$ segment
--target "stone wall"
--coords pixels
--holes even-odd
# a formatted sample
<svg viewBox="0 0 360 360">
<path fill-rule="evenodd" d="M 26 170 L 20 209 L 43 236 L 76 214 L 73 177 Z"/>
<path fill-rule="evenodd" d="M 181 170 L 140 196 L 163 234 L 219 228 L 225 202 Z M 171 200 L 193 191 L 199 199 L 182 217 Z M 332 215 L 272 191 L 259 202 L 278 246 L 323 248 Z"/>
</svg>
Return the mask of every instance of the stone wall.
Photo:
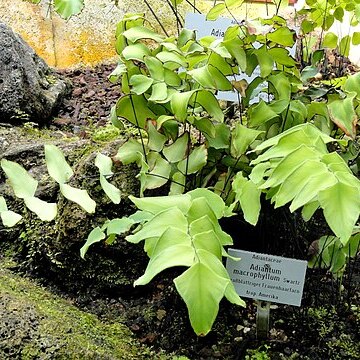
<svg viewBox="0 0 360 360">
<path fill-rule="evenodd" d="M 85 7 L 81 14 L 66 21 L 62 19 L 56 14 L 50 11 L 46 1 L 44 0 L 38 6 L 24 0 L 1 0 L 0 11 L 0 20 L 11 26 L 15 32 L 19 33 L 40 56 L 50 65 L 59 68 L 63 68 L 80 65 L 93 65 L 105 61 L 113 61 L 116 57 L 114 46 L 116 25 L 125 12 L 143 12 L 148 9 L 142 0 L 119 0 L 117 7 L 114 0 L 85 0 Z M 171 10 L 164 0 L 148 0 L 157 16 L 161 19 L 165 27 L 176 30 L 176 24 Z M 257 3 L 253 4 L 247 3 L 242 6 L 241 17 L 258 17 L 262 12 L 265 16 L 267 11 L 272 14 L 274 6 Z M 213 0 L 196 0 L 196 5 L 203 13 L 212 7 Z M 180 8 L 181 13 L 192 10 L 189 5 L 183 4 Z M 147 18 L 156 26 L 156 21 L 151 13 L 147 11 Z"/>
</svg>

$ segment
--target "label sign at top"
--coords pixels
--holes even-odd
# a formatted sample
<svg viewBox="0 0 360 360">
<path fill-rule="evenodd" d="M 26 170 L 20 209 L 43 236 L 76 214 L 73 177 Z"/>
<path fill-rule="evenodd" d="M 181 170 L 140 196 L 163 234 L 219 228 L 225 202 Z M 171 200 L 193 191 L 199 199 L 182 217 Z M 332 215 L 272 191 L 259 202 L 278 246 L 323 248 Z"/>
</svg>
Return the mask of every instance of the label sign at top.
<svg viewBox="0 0 360 360">
<path fill-rule="evenodd" d="M 214 36 L 218 38 L 223 38 L 226 31 L 230 26 L 237 24 L 236 21 L 229 18 L 220 17 L 214 21 L 207 21 L 205 15 L 201 14 L 193 13 L 187 13 L 185 19 L 185 28 L 197 31 L 197 37 L 198 39 L 209 35 Z"/>
<path fill-rule="evenodd" d="M 234 257 L 241 258 L 240 262 L 228 258 L 226 267 L 237 292 L 241 296 L 261 300 L 291 305 L 300 306 L 303 290 L 307 265 L 306 261 L 256 253 L 241 250 L 229 249 L 229 254 Z"/>
</svg>

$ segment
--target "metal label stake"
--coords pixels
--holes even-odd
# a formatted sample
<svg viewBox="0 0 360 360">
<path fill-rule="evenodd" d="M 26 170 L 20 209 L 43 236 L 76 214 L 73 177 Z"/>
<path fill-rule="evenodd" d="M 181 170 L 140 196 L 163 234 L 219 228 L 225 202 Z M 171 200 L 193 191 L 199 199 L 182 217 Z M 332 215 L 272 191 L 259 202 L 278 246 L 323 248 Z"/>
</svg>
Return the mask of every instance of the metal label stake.
<svg viewBox="0 0 360 360">
<path fill-rule="evenodd" d="M 268 337 L 269 328 L 270 306 L 270 302 L 268 302 L 256 300 L 257 311 L 256 318 L 256 331 L 257 339 L 267 339 Z"/>
</svg>

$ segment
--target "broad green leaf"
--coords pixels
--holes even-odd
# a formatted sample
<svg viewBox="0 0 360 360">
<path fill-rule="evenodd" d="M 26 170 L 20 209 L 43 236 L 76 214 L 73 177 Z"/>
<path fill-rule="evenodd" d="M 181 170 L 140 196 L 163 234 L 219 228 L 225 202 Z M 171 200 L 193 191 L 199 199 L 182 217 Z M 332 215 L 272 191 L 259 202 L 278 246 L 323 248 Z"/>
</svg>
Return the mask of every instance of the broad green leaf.
<svg viewBox="0 0 360 360">
<path fill-rule="evenodd" d="M 164 79 L 164 72 L 165 70 L 163 65 L 162 62 L 155 57 L 151 56 L 146 56 L 144 59 L 145 64 L 148 69 L 151 78 L 155 80 L 156 81 L 163 81 Z"/>
<path fill-rule="evenodd" d="M 273 188 L 283 183 L 294 171 L 302 166 L 306 162 L 313 160 L 317 161 L 320 165 L 320 154 L 315 150 L 305 145 L 301 145 L 293 151 L 288 154 L 290 155 L 285 154 L 283 159 L 279 162 L 272 173 L 268 179 L 264 184 L 260 186 L 260 189 Z"/>
<path fill-rule="evenodd" d="M 257 185 L 250 180 L 247 180 L 239 171 L 234 178 L 232 185 L 235 195 L 236 200 L 239 201 L 242 210 L 244 215 L 245 220 L 249 223 L 255 226 L 258 220 L 259 214 L 260 214 L 261 204 L 260 202 L 261 190 L 258 189 Z"/>
<path fill-rule="evenodd" d="M 331 32 L 327 32 L 325 35 L 322 45 L 325 47 L 329 48 L 334 49 L 337 47 L 338 39 L 337 35 Z"/>
<path fill-rule="evenodd" d="M 111 107 L 110 114 L 109 118 L 112 124 L 113 125 L 120 130 L 124 130 L 125 128 L 124 124 L 118 117 L 116 113 L 116 105 L 114 105 Z"/>
<path fill-rule="evenodd" d="M 1 211 L 0 213 L 0 217 L 2 221 L 4 226 L 8 227 L 12 227 L 16 225 L 22 218 L 22 216 L 12 211 L 8 210 L 4 211 Z"/>
<path fill-rule="evenodd" d="M 207 13 L 206 18 L 206 20 L 210 20 L 212 21 L 217 19 L 226 9 L 225 4 L 223 3 L 219 3 L 221 4 L 217 4 L 211 8 L 211 10 Z"/>
<path fill-rule="evenodd" d="M 269 53 L 266 48 L 266 45 L 264 45 L 260 48 L 253 51 L 256 56 L 260 67 L 261 77 L 263 78 L 267 77 L 271 72 L 274 66 L 274 61 L 272 57 Z"/>
<path fill-rule="evenodd" d="M 195 92 L 196 91 L 186 91 L 188 92 L 179 93 L 175 95 L 171 98 L 171 105 L 172 111 L 177 119 L 178 120 L 182 122 L 186 120 L 188 113 L 188 107 L 190 99 Z"/>
<path fill-rule="evenodd" d="M 305 205 L 311 203 L 312 200 L 315 199 L 320 191 L 332 186 L 337 182 L 336 177 L 332 174 L 328 172 L 324 171 L 322 175 L 317 176 L 311 175 L 306 182 L 303 187 L 294 198 L 292 202 L 290 207 L 290 211 L 292 212 Z M 319 167 L 322 164 L 318 164 Z"/>
<path fill-rule="evenodd" d="M 129 164 L 133 162 L 138 162 L 139 160 L 140 155 L 139 154 L 143 152 L 143 149 L 141 143 L 134 139 L 131 138 L 123 144 L 119 149 L 117 153 L 114 158 L 115 160 L 120 161 L 124 164 Z"/>
<path fill-rule="evenodd" d="M 336 236 L 340 238 L 341 242 L 345 245 L 352 233 L 354 226 L 359 218 L 360 208 L 360 193 L 358 188 L 339 182 L 334 185 L 326 189 L 322 190 L 319 194 L 319 203 L 323 209 L 325 218 L 328 224 Z"/>
<path fill-rule="evenodd" d="M 247 59 L 245 50 L 243 48 L 244 45 L 242 40 L 237 37 L 237 38 L 225 41 L 224 40 L 224 45 L 231 54 L 236 60 L 240 68 L 243 72 L 246 70 L 247 63 Z"/>
<path fill-rule="evenodd" d="M 161 43 L 164 39 L 164 37 L 160 35 L 148 28 L 143 26 L 137 26 L 129 29 L 124 32 L 123 33 L 123 37 L 124 36 L 129 40 L 134 43 L 141 39 L 151 39 L 155 41 Z"/>
<path fill-rule="evenodd" d="M 166 136 L 165 136 L 158 131 L 157 130 L 151 121 L 148 121 L 148 145 L 149 149 L 154 151 L 159 152 L 162 150 L 165 143 L 167 139 Z"/>
<path fill-rule="evenodd" d="M 170 188 L 169 195 L 172 195 L 183 194 L 185 190 L 186 180 L 186 176 L 180 172 L 176 172 L 172 175 L 171 179 L 171 183 Z"/>
<path fill-rule="evenodd" d="M 99 170 L 100 174 L 104 176 L 108 176 L 113 174 L 112 170 L 112 166 L 113 164 L 111 158 L 107 156 L 100 153 L 98 153 L 95 159 L 95 165 Z"/>
<path fill-rule="evenodd" d="M 82 0 L 54 0 L 54 8 L 57 13 L 62 17 L 65 19 L 69 19 L 71 16 L 79 14 L 82 10 L 84 6 L 84 1 Z"/>
<path fill-rule="evenodd" d="M 208 201 L 207 198 L 201 196 L 199 197 L 195 197 L 192 201 L 192 203 L 187 214 L 187 219 L 190 225 L 193 221 L 195 221 L 204 216 L 207 216 L 210 220 L 211 221 L 214 228 L 218 225 L 218 221 L 217 217 L 215 213 L 210 206 Z M 191 233 L 191 235 L 195 235 L 193 234 Z"/>
<path fill-rule="evenodd" d="M 149 119 L 155 119 L 156 115 L 152 112 L 148 106 L 148 102 L 143 95 L 127 95 L 120 98 L 117 102 L 116 106 L 116 110 L 117 116 L 121 117 L 126 119 L 133 124 L 141 128 L 145 128 L 146 121 Z"/>
<path fill-rule="evenodd" d="M 65 183 L 73 176 L 73 172 L 71 168 L 66 161 L 65 157 L 61 150 L 54 145 L 45 145 L 45 154 L 46 164 L 49 174 L 54 180 L 60 184 Z"/>
<path fill-rule="evenodd" d="M 360 32 L 354 32 L 352 36 L 352 44 L 355 45 L 355 46 L 360 44 Z"/>
<path fill-rule="evenodd" d="M 231 91 L 233 88 L 232 84 L 224 74 L 216 67 L 210 64 L 209 66 L 209 70 L 210 74 L 212 77 L 215 84 L 215 88 L 216 90 L 225 91 Z"/>
<path fill-rule="evenodd" d="M 341 22 L 343 21 L 344 13 L 345 15 L 344 9 L 340 6 L 338 6 L 335 10 L 333 14 L 336 20 L 340 21 Z"/>
<path fill-rule="evenodd" d="M 185 29 L 182 29 L 178 37 L 177 42 L 178 47 L 181 48 L 186 45 L 189 41 L 197 39 L 196 38 L 196 34 L 194 30 L 190 30 L 183 28 Z M 166 44 L 165 42 L 163 45 Z M 176 48 L 177 50 L 177 47 Z"/>
<path fill-rule="evenodd" d="M 197 234 L 206 232 L 210 231 L 214 231 L 215 227 L 215 223 L 214 219 L 212 219 L 207 215 L 203 215 L 205 216 L 199 217 L 191 222 L 189 228 L 189 232 L 192 237 L 196 235 Z"/>
<path fill-rule="evenodd" d="M 153 84 L 152 89 L 151 97 L 147 100 L 149 101 L 158 102 L 167 102 L 168 100 L 168 90 L 167 85 L 163 82 L 158 82 L 160 83 Z"/>
<path fill-rule="evenodd" d="M 304 19 L 301 23 L 301 29 L 305 35 L 306 34 L 307 34 L 314 30 L 315 26 L 316 27 L 314 23 L 306 19 Z"/>
<path fill-rule="evenodd" d="M 144 61 L 145 56 L 149 56 L 151 54 L 150 51 L 147 46 L 141 43 L 137 43 L 139 44 L 133 44 L 126 46 L 122 52 L 122 56 L 123 56 L 125 60 L 136 60 L 142 62 Z"/>
<path fill-rule="evenodd" d="M 260 102 L 249 109 L 249 122 L 252 127 L 255 127 L 263 124 L 270 120 L 271 120 L 279 116 L 269 105 L 262 100 L 260 100 Z"/>
<path fill-rule="evenodd" d="M 205 90 L 199 90 L 195 96 L 194 94 L 194 101 L 203 107 L 208 113 L 215 120 L 219 122 L 223 122 L 224 120 L 224 116 L 223 111 L 222 111 L 218 101 L 213 93 L 209 91 Z"/>
<path fill-rule="evenodd" d="M 196 117 L 194 120 L 193 125 L 200 131 L 205 135 L 206 135 L 212 138 L 215 138 L 216 134 L 216 131 L 214 123 L 209 119 L 207 118 L 199 117 L 201 118 Z"/>
<path fill-rule="evenodd" d="M 229 127 L 225 124 L 221 123 L 216 123 L 218 124 L 214 124 L 215 134 L 215 136 L 210 136 L 206 134 L 205 135 L 210 147 L 214 148 L 215 149 L 228 149 L 230 145 L 230 131 Z"/>
<path fill-rule="evenodd" d="M 114 204 L 119 204 L 121 201 L 121 191 L 115 186 L 109 182 L 107 180 L 105 176 L 101 175 L 100 176 L 100 182 L 101 186 L 105 193 L 110 199 Z"/>
<path fill-rule="evenodd" d="M 31 197 L 35 194 L 38 184 L 38 182 L 31 176 L 28 173 L 23 167 L 16 163 L 2 158 L 1 162 L 1 166 L 6 175 L 9 180 L 11 186 L 16 196 L 23 199 L 27 197 Z"/>
<path fill-rule="evenodd" d="M 201 169 L 206 165 L 207 157 L 207 150 L 205 145 L 201 145 L 193 149 L 189 156 L 183 160 L 178 163 L 178 169 L 184 174 L 191 174 L 195 173 Z"/>
<path fill-rule="evenodd" d="M 279 74 L 269 76 L 269 78 L 267 79 L 269 83 L 273 86 L 275 95 L 277 100 L 285 100 L 289 101 L 291 96 L 291 85 L 289 80 L 287 76 L 282 72 L 278 73 Z"/>
<path fill-rule="evenodd" d="M 180 230 L 175 228 L 170 227 L 159 237 L 152 238 L 145 240 L 145 244 L 144 248 L 147 254 L 151 259 L 158 255 L 165 250 L 170 247 L 180 245 L 191 245 L 191 239 L 189 235 Z"/>
<path fill-rule="evenodd" d="M 354 96 L 343 99 L 334 101 L 328 104 L 328 108 L 331 120 L 347 135 L 353 139 L 355 139 L 356 133 L 356 127 L 358 119 L 354 109 L 353 101 Z"/>
<path fill-rule="evenodd" d="M 277 193 L 273 198 L 275 201 L 275 208 L 283 206 L 290 201 L 296 196 L 299 195 L 300 191 L 308 184 L 310 177 L 324 177 L 328 176 L 328 174 L 326 166 L 318 161 L 318 159 L 314 160 L 310 159 L 300 164 L 302 165 L 296 168 L 290 175 L 286 177 L 282 183 Z M 313 198 L 310 198 L 309 201 L 313 200 Z M 336 181 L 332 175 L 334 181 Z"/>
<path fill-rule="evenodd" d="M 198 217 L 192 221 L 189 227 L 189 232 L 191 236 L 195 236 L 196 234 L 213 230 L 216 234 L 219 239 L 221 244 L 224 246 L 229 245 L 233 245 L 232 237 L 222 230 L 217 220 L 216 221 L 216 216 L 211 218 L 207 215 L 201 216 L 203 217 Z M 193 213 L 196 215 L 196 212 Z"/>
<path fill-rule="evenodd" d="M 136 222 L 132 218 L 124 217 L 123 218 L 110 220 L 107 226 L 107 235 L 113 234 L 120 235 L 130 230 L 131 226 Z"/>
<path fill-rule="evenodd" d="M 150 220 L 151 218 L 152 220 L 153 214 L 151 213 L 146 211 L 138 210 L 127 218 L 135 223 L 141 223 L 141 224 Z"/>
<path fill-rule="evenodd" d="M 339 49 L 340 55 L 347 57 L 349 56 L 350 49 L 351 43 L 351 38 L 348 34 L 341 39 L 339 46 Z"/>
<path fill-rule="evenodd" d="M 134 74 L 130 79 L 129 83 L 132 87 L 132 90 L 135 94 L 140 95 L 144 93 L 150 88 L 154 81 L 153 79 L 144 75 L 140 74 Z"/>
<path fill-rule="evenodd" d="M 162 271 L 168 268 L 178 266 L 184 266 L 188 267 L 192 265 L 195 257 L 195 253 L 193 248 L 190 244 L 188 245 L 176 245 L 167 247 L 162 251 L 150 259 L 150 260 L 144 274 L 138 279 L 134 282 L 134 286 L 141 285 L 145 285 L 151 281 L 154 277 Z M 184 233 L 184 237 L 187 237 L 186 233 Z"/>
<path fill-rule="evenodd" d="M 129 198 L 135 205 L 139 209 L 154 214 L 154 215 L 171 208 L 176 207 L 183 213 L 186 214 L 191 205 L 191 197 L 187 194 L 183 195 L 161 196 L 151 197 L 137 198 L 130 195 Z"/>
<path fill-rule="evenodd" d="M 115 84 L 121 79 L 121 75 L 127 73 L 127 68 L 125 64 L 120 60 L 116 67 L 108 77 L 108 79 L 111 83 Z"/>
<path fill-rule="evenodd" d="M 284 48 L 272 48 L 268 50 L 269 54 L 278 65 L 280 65 L 288 67 L 293 67 L 297 65 L 297 63 L 291 56 L 288 50 Z"/>
<path fill-rule="evenodd" d="M 290 30 L 288 27 L 281 27 L 266 35 L 267 39 L 271 41 L 281 45 L 285 47 L 291 47 L 294 45 L 295 39 L 295 32 Z"/>
<path fill-rule="evenodd" d="M 356 73 L 348 77 L 343 87 L 344 90 L 349 93 L 355 92 L 357 94 L 357 98 L 360 99 L 360 73 Z"/>
<path fill-rule="evenodd" d="M 218 195 L 208 189 L 204 188 L 198 188 L 186 193 L 194 200 L 198 198 L 205 198 L 209 207 L 210 207 L 216 216 L 217 219 L 219 219 L 224 216 L 223 215 L 225 210 L 225 204 L 222 198 Z"/>
<path fill-rule="evenodd" d="M 8 227 L 12 227 L 18 223 L 22 218 L 22 216 L 12 211 L 9 211 L 5 200 L 4 197 L 0 196 L 0 217 L 2 221 L 4 226 Z"/>
<path fill-rule="evenodd" d="M 189 142 L 189 135 L 186 131 L 183 135 L 178 138 L 175 142 L 170 145 L 166 146 L 163 150 L 163 153 L 166 159 L 171 163 L 175 163 L 180 161 L 183 160 L 186 154 L 188 148 Z"/>
<path fill-rule="evenodd" d="M 204 65 L 204 66 L 191 70 L 187 72 L 192 78 L 204 88 L 216 89 L 215 81 L 214 80 L 209 70 L 209 66 L 208 65 Z"/>
<path fill-rule="evenodd" d="M 67 184 L 60 184 L 60 188 L 61 192 L 65 198 L 76 203 L 81 207 L 87 212 L 90 213 L 94 213 L 96 205 L 95 201 L 91 199 L 86 190 L 81 190 L 73 187 Z"/>
<path fill-rule="evenodd" d="M 7 211 L 8 209 L 5 199 L 3 196 L 0 196 L 0 212 Z"/>
<path fill-rule="evenodd" d="M 185 57 L 173 51 L 162 51 L 158 53 L 157 52 L 156 56 L 160 61 L 164 63 L 164 67 L 170 64 L 175 66 L 171 66 L 170 70 L 174 70 L 180 67 L 186 68 L 188 65 L 186 60 Z"/>
<path fill-rule="evenodd" d="M 244 154 L 248 148 L 255 140 L 259 135 L 264 132 L 248 128 L 239 123 L 237 123 L 231 133 L 231 155 L 235 158 L 237 158 Z"/>
<path fill-rule="evenodd" d="M 299 146 L 303 144 L 315 144 L 317 138 L 321 138 L 322 141 L 326 144 L 334 141 L 334 139 L 320 131 L 320 130 L 310 123 L 306 123 L 295 126 L 280 134 L 261 143 L 255 150 L 260 151 L 270 147 L 276 145 L 284 138 L 291 139 L 291 143 L 288 143 L 289 147 L 292 143 L 296 143 L 289 148 L 295 150 Z M 292 138 L 290 138 L 290 134 L 294 134 Z M 300 141 L 296 141 L 296 139 L 300 139 Z"/>
<path fill-rule="evenodd" d="M 193 244 L 197 251 L 200 249 L 205 250 L 210 253 L 214 255 L 219 259 L 221 260 L 222 258 L 222 246 L 218 237 L 214 231 L 215 230 L 211 230 L 206 232 L 195 234 L 192 239 Z"/>
<path fill-rule="evenodd" d="M 203 263 L 198 262 L 192 266 L 181 275 L 174 280 L 175 285 L 178 292 L 185 302 L 187 306 L 191 324 L 196 334 L 200 336 L 204 336 L 210 331 L 219 310 L 219 302 L 223 297 L 228 284 L 228 280 L 219 276 Z"/>
<path fill-rule="evenodd" d="M 318 73 L 319 71 L 317 67 L 318 66 L 306 66 L 301 72 L 301 79 L 303 82 L 307 82 L 309 79 L 313 79 Z M 311 103 L 310 106 L 312 105 Z"/>
<path fill-rule="evenodd" d="M 224 294 L 228 301 L 237 305 L 245 307 L 246 305 L 245 303 L 239 296 L 236 292 L 233 284 L 226 269 L 220 260 L 210 252 L 199 249 L 198 254 L 200 261 L 206 265 L 218 275 L 223 278 L 228 279 L 228 285 Z M 238 258 L 231 257 L 234 261 L 241 260 Z M 223 256 L 225 256 L 230 257 L 224 250 Z"/>
<path fill-rule="evenodd" d="M 158 153 L 152 152 L 147 157 L 150 167 L 150 171 L 146 173 L 146 179 L 144 184 L 144 189 L 154 189 L 162 186 L 167 183 L 170 177 L 171 169 L 171 165 Z"/>
<path fill-rule="evenodd" d="M 171 87 L 177 87 L 181 85 L 181 79 L 179 75 L 175 72 L 173 70 L 165 69 L 164 72 L 164 80 L 167 85 Z"/>
<path fill-rule="evenodd" d="M 157 237 L 161 236 L 166 230 L 170 227 L 176 228 L 184 232 L 187 232 L 187 221 L 183 213 L 176 207 L 171 207 L 173 208 L 166 209 L 158 213 L 139 230 L 139 231 L 132 235 L 127 236 L 126 240 L 132 243 L 137 243 L 148 238 Z M 177 206 L 174 203 L 173 206 Z"/>
<path fill-rule="evenodd" d="M 302 216 L 305 221 L 309 221 L 315 212 L 320 206 L 319 202 L 317 201 L 313 201 L 313 202 L 305 204 L 302 210 Z"/>
<path fill-rule="evenodd" d="M 225 76 L 229 76 L 234 74 L 234 70 L 236 73 L 236 68 L 233 68 L 229 63 L 225 57 L 221 56 L 216 53 L 212 53 L 210 57 L 209 55 L 208 62 L 208 64 L 213 67 L 215 68 Z M 229 54 L 229 58 L 231 58 L 230 52 Z M 226 53 L 228 53 L 226 49 Z"/>
<path fill-rule="evenodd" d="M 89 247 L 93 244 L 101 241 L 105 239 L 105 233 L 99 228 L 101 227 L 97 227 L 93 229 L 88 236 L 86 243 L 84 244 L 80 250 L 80 255 L 83 260 L 85 256 Z"/>
<path fill-rule="evenodd" d="M 57 204 L 55 203 L 48 203 L 36 197 L 25 197 L 24 201 L 27 207 L 32 211 L 43 221 L 51 221 L 56 217 L 57 213 Z"/>
</svg>

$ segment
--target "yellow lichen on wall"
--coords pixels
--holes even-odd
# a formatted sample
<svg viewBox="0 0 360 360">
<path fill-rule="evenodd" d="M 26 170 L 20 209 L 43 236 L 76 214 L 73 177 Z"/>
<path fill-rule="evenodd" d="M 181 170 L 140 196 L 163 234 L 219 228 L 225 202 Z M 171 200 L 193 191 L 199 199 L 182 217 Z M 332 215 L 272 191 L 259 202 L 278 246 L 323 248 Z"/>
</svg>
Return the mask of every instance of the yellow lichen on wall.
<svg viewBox="0 0 360 360">
<path fill-rule="evenodd" d="M 5 5 L 0 7 L 0 20 L 12 27 L 15 32 L 19 33 L 30 46 L 51 66 L 63 68 L 79 65 L 94 65 L 104 61 L 114 60 L 116 53 L 114 48 L 116 23 L 120 20 L 124 13 L 121 8 L 116 7 L 111 0 L 85 0 L 85 7 L 81 14 L 66 21 L 49 9 L 46 0 L 37 5 L 21 0 L 0 0 Z"/>
</svg>

